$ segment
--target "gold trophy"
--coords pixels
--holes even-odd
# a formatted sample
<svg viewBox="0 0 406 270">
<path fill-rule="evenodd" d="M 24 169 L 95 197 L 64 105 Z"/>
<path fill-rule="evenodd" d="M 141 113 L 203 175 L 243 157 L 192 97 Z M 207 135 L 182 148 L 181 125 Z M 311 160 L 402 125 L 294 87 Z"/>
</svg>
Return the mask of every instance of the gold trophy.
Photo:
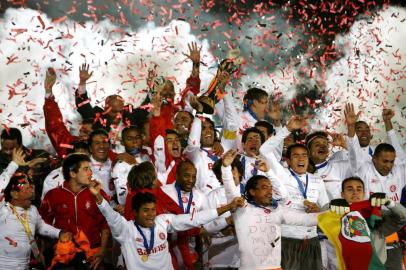
<svg viewBox="0 0 406 270">
<path fill-rule="evenodd" d="M 219 65 L 217 71 L 216 76 L 212 80 L 209 85 L 208 90 L 197 99 L 203 106 L 203 113 L 208 114 L 213 114 L 215 105 L 219 101 L 218 96 L 218 91 L 223 91 L 225 90 L 218 87 L 221 86 L 221 81 L 220 79 L 222 74 L 225 73 L 229 76 L 237 71 L 242 61 L 242 57 L 239 57 L 239 50 L 233 50 L 229 52 L 229 53 L 227 58 L 222 60 Z"/>
</svg>

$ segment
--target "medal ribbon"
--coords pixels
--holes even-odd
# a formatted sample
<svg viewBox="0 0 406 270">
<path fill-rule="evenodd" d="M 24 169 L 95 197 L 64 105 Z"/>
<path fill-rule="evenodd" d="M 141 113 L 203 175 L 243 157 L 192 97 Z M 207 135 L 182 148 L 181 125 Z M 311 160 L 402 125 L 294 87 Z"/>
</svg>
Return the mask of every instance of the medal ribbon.
<svg viewBox="0 0 406 270">
<path fill-rule="evenodd" d="M 258 174 L 258 170 L 255 166 L 259 165 L 258 164 L 258 161 L 256 160 L 254 164 L 254 166 L 252 170 L 251 171 L 252 176 L 254 176 Z M 246 161 L 246 157 L 244 156 L 242 156 L 241 161 L 244 173 L 244 179 L 245 177 Z"/>
<path fill-rule="evenodd" d="M 306 187 L 303 187 L 303 183 L 302 182 L 295 172 L 294 172 L 290 169 L 289 169 L 292 175 L 296 180 L 298 184 L 300 190 L 305 200 L 306 198 L 307 200 L 307 196 L 308 180 L 308 175 L 306 172 Z"/>
<path fill-rule="evenodd" d="M 32 232 L 29 225 L 28 212 L 28 210 L 26 210 L 25 209 L 24 214 L 26 218 L 24 218 L 19 214 L 18 213 L 15 207 L 11 204 L 9 204 L 10 207 L 13 213 L 17 218 L 20 222 L 24 228 L 24 230 L 27 235 L 30 241 L 32 237 Z"/>
<path fill-rule="evenodd" d="M 216 154 L 210 153 L 212 152 L 205 149 L 201 149 L 205 152 L 206 152 L 208 157 L 214 162 L 218 161 L 219 158 L 215 155 Z"/>
<path fill-rule="evenodd" d="M 271 211 L 272 210 L 268 208 L 263 206 L 259 205 L 253 201 L 249 200 L 251 201 L 247 201 L 247 202 L 256 207 L 264 209 L 265 214 L 266 213 L 270 213 Z M 273 209 L 277 208 L 278 204 L 276 200 L 274 199 L 272 199 L 272 205 L 271 205 Z"/>
<path fill-rule="evenodd" d="M 191 205 L 193 200 L 193 191 L 190 192 L 188 201 L 186 209 L 186 212 L 183 205 L 183 203 L 181 195 L 181 191 L 180 186 L 176 183 L 175 182 L 175 187 L 177 192 L 178 198 L 178 203 L 184 214 L 189 214 L 190 212 Z"/>
<path fill-rule="evenodd" d="M 328 161 L 326 161 L 320 164 L 315 166 L 317 170 L 318 170 L 327 166 L 328 165 Z"/>
<path fill-rule="evenodd" d="M 139 225 L 134 222 L 135 225 L 138 231 L 141 235 L 143 239 L 143 243 L 145 248 L 147 252 L 147 255 L 151 255 L 150 254 L 153 248 L 154 244 L 154 230 L 155 226 L 151 227 L 150 230 L 151 236 L 149 246 L 145 235 L 139 226 Z"/>
</svg>

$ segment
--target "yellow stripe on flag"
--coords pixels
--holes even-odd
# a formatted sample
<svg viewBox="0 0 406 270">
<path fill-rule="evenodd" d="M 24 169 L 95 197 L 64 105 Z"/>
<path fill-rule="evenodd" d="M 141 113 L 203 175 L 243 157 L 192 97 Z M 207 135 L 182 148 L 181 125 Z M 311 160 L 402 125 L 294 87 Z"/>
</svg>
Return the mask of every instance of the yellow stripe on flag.
<svg viewBox="0 0 406 270">
<path fill-rule="evenodd" d="M 329 211 L 319 215 L 318 218 L 318 225 L 326 236 L 327 236 L 329 240 L 334 246 L 336 251 L 337 261 L 338 266 L 339 270 L 346 270 L 346 266 L 342 257 L 342 248 L 341 243 L 339 239 L 339 235 L 341 230 L 341 216 L 333 212 Z"/>
</svg>

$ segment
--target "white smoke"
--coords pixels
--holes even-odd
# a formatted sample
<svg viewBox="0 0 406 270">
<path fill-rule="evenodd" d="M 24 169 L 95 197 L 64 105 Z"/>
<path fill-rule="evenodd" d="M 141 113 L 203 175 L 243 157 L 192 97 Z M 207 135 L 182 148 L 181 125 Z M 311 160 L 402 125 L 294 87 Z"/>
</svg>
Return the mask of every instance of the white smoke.
<svg viewBox="0 0 406 270">
<path fill-rule="evenodd" d="M 331 66 L 327 74 L 326 88 L 330 101 L 320 112 L 318 119 L 320 123 L 319 127 L 323 126 L 333 130 L 346 131 L 342 121 L 345 103 L 352 102 L 362 113 L 360 119 L 368 122 L 374 134 L 375 143 L 385 139 L 384 128 L 381 115 L 383 108 L 392 108 L 396 114 L 393 120 L 400 139 L 404 142 L 405 129 L 406 123 L 404 116 L 406 105 L 406 97 L 405 93 L 406 87 L 406 9 L 393 7 L 387 9 L 380 11 L 372 17 L 363 19 L 354 23 L 348 34 L 337 37 L 335 42 L 345 56 Z"/>
<path fill-rule="evenodd" d="M 190 74 L 192 65 L 182 53 L 188 53 L 187 43 L 195 41 L 202 47 L 202 61 L 210 66 L 216 61 L 210 53 L 207 40 L 200 40 L 191 33 L 190 25 L 183 21 L 173 21 L 164 27 L 156 27 L 152 22 L 139 29 L 134 30 L 113 24 L 106 20 L 99 23 L 88 22 L 80 24 L 68 19 L 53 23 L 46 15 L 30 9 L 8 9 L 0 23 L 0 123 L 8 127 L 18 127 L 23 131 L 24 144 L 38 147 L 49 146 L 49 142 L 44 130 L 43 106 L 44 96 L 43 81 L 48 67 L 55 67 L 57 74 L 57 83 L 54 87 L 54 94 L 69 128 L 75 132 L 79 116 L 74 106 L 74 92 L 79 80 L 79 66 L 85 62 L 90 64 L 90 68 L 94 73 L 88 82 L 87 89 L 93 104 L 104 106 L 104 98 L 111 94 L 121 94 L 126 101 L 138 106 L 145 97 L 146 84 L 145 79 L 149 68 L 155 67 L 158 74 L 172 78 L 177 92 L 184 90 L 186 79 Z M 213 76 L 206 66 L 201 66 L 202 89 L 206 88 L 207 84 Z"/>
<path fill-rule="evenodd" d="M 215 60 L 209 51 L 209 42 L 191 34 L 191 26 L 185 21 L 173 21 L 164 27 L 156 27 L 152 22 L 138 29 L 123 28 L 106 20 L 99 23 L 88 22 L 81 24 L 66 19 L 53 23 L 46 15 L 30 9 L 8 9 L 0 22 L 0 124 L 22 129 L 25 145 L 50 145 L 44 130 L 42 106 L 44 98 L 43 80 L 46 69 L 51 66 L 57 70 L 58 77 L 54 92 L 68 126 L 74 133 L 79 118 L 74 105 L 74 90 L 78 83 L 78 66 L 87 61 L 94 73 L 87 88 L 94 104 L 103 105 L 105 96 L 117 93 L 136 106 L 144 99 L 145 77 L 149 68 L 157 65 L 157 72 L 163 75 L 176 78 L 175 87 L 178 92 L 183 89 L 191 70 L 191 62 L 184 62 L 188 42 L 195 41 L 203 45 L 202 61 L 208 65 L 201 67 L 202 90 L 206 88 L 216 70 L 206 68 L 214 65 Z M 406 106 L 406 98 L 403 92 L 406 86 L 405 71 L 406 48 L 403 43 L 406 39 L 406 9 L 391 7 L 372 17 L 357 21 L 347 34 L 337 37 L 335 43 L 345 56 L 333 65 L 327 73 L 327 81 L 320 76 L 320 71 L 310 67 L 311 56 L 305 51 L 295 54 L 296 58 L 286 57 L 301 37 L 293 26 L 284 30 L 279 41 L 269 48 L 257 43 L 280 35 L 273 33 L 280 21 L 274 21 L 275 27 L 264 31 L 255 23 L 242 28 L 252 40 L 241 34 L 237 39 L 239 45 L 253 51 L 254 63 L 247 58 L 246 76 L 242 76 L 235 91 L 242 95 L 251 83 L 256 82 L 270 92 L 280 92 L 287 101 L 297 92 L 297 85 L 314 86 L 327 90 L 330 102 L 320 109 L 313 128 L 328 128 L 334 130 L 344 130 L 341 120 L 344 104 L 350 100 L 363 110 L 362 118 L 367 120 L 375 129 L 382 129 L 382 124 L 378 123 L 383 105 L 395 109 L 395 128 L 399 130 L 405 126 L 402 109 Z M 261 54 L 265 57 L 273 53 L 279 57 L 271 60 L 278 68 L 255 70 L 255 66 L 265 66 L 260 60 Z M 383 134 L 377 133 L 375 138 L 383 138 Z M 15 95 L 9 100 L 10 93 Z M 279 52 L 286 49 L 286 54 Z"/>
</svg>

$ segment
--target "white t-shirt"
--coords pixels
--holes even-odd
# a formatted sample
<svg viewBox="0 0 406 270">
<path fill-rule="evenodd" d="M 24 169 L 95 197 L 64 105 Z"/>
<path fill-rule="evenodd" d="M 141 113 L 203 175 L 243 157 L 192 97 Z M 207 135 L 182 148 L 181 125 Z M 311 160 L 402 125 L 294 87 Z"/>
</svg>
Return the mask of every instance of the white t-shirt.
<svg viewBox="0 0 406 270">
<path fill-rule="evenodd" d="M 115 191 L 117 195 L 117 200 L 120 205 L 124 205 L 125 203 L 128 192 L 127 184 L 128 180 L 128 175 L 130 171 L 134 165 L 128 164 L 127 162 L 123 161 L 118 161 L 113 168 L 111 175 L 112 178 L 114 183 Z M 139 164 L 146 161 L 150 161 L 150 159 L 149 155 L 140 153 L 134 156 L 137 164 Z"/>
<path fill-rule="evenodd" d="M 216 210 L 209 210 L 194 214 L 193 218 L 190 214 L 178 215 L 166 214 L 157 216 L 155 220 L 154 237 L 153 249 L 146 262 L 141 261 L 141 255 L 147 254 L 144 245 L 142 237 L 135 226 L 133 221 L 128 221 L 123 217 L 112 209 L 104 199 L 103 202 L 98 206 L 101 212 L 105 217 L 111 230 L 113 237 L 120 243 L 122 252 L 128 269 L 159 270 L 172 270 L 173 268 L 168 246 L 167 236 L 168 232 L 182 231 L 197 227 L 209 222 L 218 217 Z M 151 236 L 150 228 L 141 228 L 149 244 Z"/>
<path fill-rule="evenodd" d="M 371 193 L 378 192 L 382 192 L 386 193 L 393 201 L 398 202 L 400 201 L 402 190 L 406 183 L 406 164 L 399 164 L 395 163 L 390 173 L 386 176 L 382 176 L 376 169 L 372 161 L 365 161 L 356 154 L 359 147 L 358 139 L 354 136 L 353 138 L 348 138 L 349 146 L 349 157 L 351 161 L 351 165 L 358 168 L 356 175 L 360 177 L 364 181 L 365 187 L 365 193 L 368 198 Z"/>
<path fill-rule="evenodd" d="M 329 160 L 324 162 L 320 164 L 316 164 L 316 168 L 321 165 L 321 167 L 317 169 L 315 175 L 323 181 L 328 195 L 330 201 L 331 199 L 341 198 L 341 185 L 342 181 L 348 177 L 355 175 L 352 171 L 351 166 L 348 161 L 333 161 Z"/>
<path fill-rule="evenodd" d="M 207 205 L 207 199 L 205 195 L 201 192 L 198 190 L 194 188 L 192 191 L 193 195 L 192 202 L 190 208 L 190 213 L 207 209 L 209 209 Z M 175 183 L 171 184 L 170 184 L 162 186 L 161 188 L 175 203 L 179 205 L 178 199 L 178 195 L 177 191 L 175 187 Z M 181 191 L 181 197 L 183 205 L 183 209 L 186 211 L 190 194 L 190 192 L 186 192 L 182 190 Z"/>
<path fill-rule="evenodd" d="M 7 186 L 13 174 L 17 171 L 18 167 L 18 165 L 13 161 L 11 161 L 6 168 L 7 169 L 4 169 L 0 176 L 0 203 L 2 200 L 2 198 L 4 190 Z"/>
<path fill-rule="evenodd" d="M 11 209 L 8 203 L 0 203 L 0 270 L 22 270 L 28 269 L 28 264 L 30 259 L 31 249 L 28 238 L 23 226 Z M 27 212 L 30 228 L 33 233 L 37 232 L 42 235 L 48 236 L 54 238 L 58 238 L 60 230 L 55 228 L 52 226 L 45 223 L 40 216 L 36 207 L 31 205 Z M 16 207 L 17 213 L 21 215 L 25 214 L 25 210 L 20 207 Z"/>
<path fill-rule="evenodd" d="M 107 161 L 103 163 L 96 161 L 92 156 L 90 157 L 91 161 L 91 167 L 93 174 L 93 179 L 97 180 L 98 181 L 102 184 L 102 188 L 110 198 L 114 196 L 115 192 L 113 180 L 111 176 L 112 168 L 112 163 L 110 159 L 107 159 Z"/>
<path fill-rule="evenodd" d="M 204 228 L 212 235 L 211 244 L 203 255 L 204 267 L 215 268 L 225 268 L 229 267 L 236 268 L 240 267 L 240 257 L 237 238 L 235 234 L 229 235 L 225 235 L 220 232 L 228 226 L 226 218 L 230 216 L 230 212 L 227 212 L 222 215 L 213 221 L 204 225 Z M 224 186 L 214 190 L 207 195 L 208 207 L 212 209 L 227 205 L 227 199 L 225 193 Z"/>
<path fill-rule="evenodd" d="M 283 207 L 278 207 L 275 209 L 271 207 L 259 207 L 247 203 L 247 207 L 239 208 L 233 213 L 234 222 L 239 244 L 239 248 L 241 255 L 241 264 L 240 269 L 266 269 L 281 268 L 281 224 L 283 223 L 307 226 L 316 226 L 318 213 L 307 214 L 293 211 L 291 209 Z M 234 198 L 239 196 L 239 192 L 235 190 L 235 185 L 232 177 L 231 166 L 227 167 L 222 167 L 222 171 L 224 186 L 226 190 L 227 201 L 231 201 Z"/>
</svg>

